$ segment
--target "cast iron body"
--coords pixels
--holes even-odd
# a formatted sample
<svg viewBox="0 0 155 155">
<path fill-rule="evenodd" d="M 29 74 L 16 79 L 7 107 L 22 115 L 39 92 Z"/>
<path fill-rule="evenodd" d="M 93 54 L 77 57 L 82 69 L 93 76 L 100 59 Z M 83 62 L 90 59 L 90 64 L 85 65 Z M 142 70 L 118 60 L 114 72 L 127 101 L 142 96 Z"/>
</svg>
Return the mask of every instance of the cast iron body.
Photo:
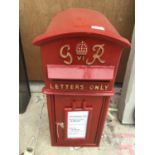
<svg viewBox="0 0 155 155">
<path fill-rule="evenodd" d="M 46 32 L 34 39 L 33 44 L 40 46 L 42 55 L 42 65 L 45 84 L 43 91 L 47 96 L 47 100 L 49 120 L 52 145 L 57 146 L 98 146 L 99 144 L 108 109 L 110 97 L 115 94 L 113 87 L 121 55 L 122 49 L 131 45 L 125 38 L 121 37 L 115 29 L 104 16 L 103 14 L 92 10 L 76 8 L 77 9 L 69 9 L 58 14 L 53 18 Z M 69 112 L 88 112 L 88 116 L 86 126 L 86 132 L 85 137 L 70 138 L 68 128 Z"/>
</svg>

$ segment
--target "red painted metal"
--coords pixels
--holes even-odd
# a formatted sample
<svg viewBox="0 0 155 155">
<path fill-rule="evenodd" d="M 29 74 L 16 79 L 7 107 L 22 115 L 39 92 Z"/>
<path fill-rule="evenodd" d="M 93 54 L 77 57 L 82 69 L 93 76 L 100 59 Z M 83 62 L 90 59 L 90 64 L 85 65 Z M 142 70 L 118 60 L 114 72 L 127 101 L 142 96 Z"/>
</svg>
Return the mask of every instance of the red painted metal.
<svg viewBox="0 0 155 155">
<path fill-rule="evenodd" d="M 127 40 L 121 36 L 119 34 L 116 30 L 110 23 L 104 15 L 96 11 L 87 9 L 80 8 L 76 9 L 74 8 L 72 9 L 73 8 L 66 10 L 65 11 L 58 14 L 53 18 L 51 23 L 49 25 L 47 31 L 43 34 L 37 37 L 33 42 L 35 44 L 39 45 L 46 42 L 47 41 L 54 37 L 59 36 L 71 34 L 80 33 L 80 34 L 83 33 L 84 35 L 91 34 L 98 34 L 103 36 L 113 41 L 121 43 L 126 46 L 126 45 L 130 45 L 129 44 L 128 40 Z"/>
<path fill-rule="evenodd" d="M 114 66 L 93 66 L 89 67 L 87 66 L 83 66 L 73 65 L 69 67 L 64 65 L 47 65 L 48 78 L 51 79 L 68 80 L 104 80 L 112 80 L 114 75 Z"/>
<path fill-rule="evenodd" d="M 33 44 L 40 46 L 42 53 L 42 65 L 44 76 L 45 86 L 42 91 L 47 95 L 47 100 L 51 139 L 52 145 L 57 146 L 98 146 L 99 144 L 102 132 L 105 122 L 109 104 L 110 98 L 114 93 L 113 87 L 119 63 L 123 47 L 129 47 L 130 43 L 126 39 L 119 35 L 113 26 L 109 22 L 103 14 L 92 10 L 76 8 L 78 9 L 69 9 L 60 13 L 53 18 L 46 32 L 34 39 Z M 68 128 L 68 112 L 88 112 L 88 119 L 85 137 L 68 138 L 67 134 Z"/>
</svg>

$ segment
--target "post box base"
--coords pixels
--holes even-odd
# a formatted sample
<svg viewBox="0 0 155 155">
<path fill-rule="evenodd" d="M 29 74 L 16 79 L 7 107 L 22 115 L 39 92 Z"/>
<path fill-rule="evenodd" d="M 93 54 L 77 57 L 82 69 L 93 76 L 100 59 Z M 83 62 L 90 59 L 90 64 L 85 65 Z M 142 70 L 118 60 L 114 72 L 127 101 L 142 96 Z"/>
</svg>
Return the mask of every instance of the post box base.
<svg viewBox="0 0 155 155">
<path fill-rule="evenodd" d="M 47 95 L 49 120 L 50 127 L 51 141 L 51 145 L 54 146 L 66 146 L 71 147 L 86 146 L 95 147 L 99 146 L 100 141 L 105 121 L 108 109 L 110 96 L 89 96 L 85 97 L 81 96 L 72 96 L 68 97 L 67 95 Z M 84 122 L 84 116 L 87 112 L 88 115 L 84 137 L 82 137 L 83 135 L 83 128 L 84 130 L 83 124 L 70 124 L 73 122 L 81 121 L 81 123 L 85 123 Z M 69 128 L 79 130 L 79 134 L 78 132 L 71 133 L 73 132 L 69 130 L 71 129 Z M 72 119 L 71 122 L 70 121 L 69 123 L 70 119 Z M 74 117 L 72 116 L 74 113 Z M 81 134 L 80 132 L 81 129 Z M 82 121 L 83 118 L 83 122 Z"/>
</svg>

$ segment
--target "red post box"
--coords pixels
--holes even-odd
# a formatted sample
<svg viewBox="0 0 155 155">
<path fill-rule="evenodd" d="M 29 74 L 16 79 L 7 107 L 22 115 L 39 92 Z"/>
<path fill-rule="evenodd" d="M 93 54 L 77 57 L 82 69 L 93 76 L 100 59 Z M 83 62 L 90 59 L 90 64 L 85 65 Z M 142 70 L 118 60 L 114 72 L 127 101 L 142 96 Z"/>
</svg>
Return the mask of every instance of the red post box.
<svg viewBox="0 0 155 155">
<path fill-rule="evenodd" d="M 48 112 L 52 145 L 57 146 L 98 146 L 100 141 L 101 136 L 108 109 L 110 97 L 114 94 L 114 83 L 119 63 L 122 49 L 131 45 L 125 38 L 121 37 L 115 29 L 104 16 L 100 13 L 92 10 L 76 8 L 77 9 L 69 9 L 58 14 L 53 18 L 46 32 L 34 39 L 33 44 L 40 46 L 42 54 L 42 63 L 45 86 L 43 90 L 47 97 Z"/>
</svg>

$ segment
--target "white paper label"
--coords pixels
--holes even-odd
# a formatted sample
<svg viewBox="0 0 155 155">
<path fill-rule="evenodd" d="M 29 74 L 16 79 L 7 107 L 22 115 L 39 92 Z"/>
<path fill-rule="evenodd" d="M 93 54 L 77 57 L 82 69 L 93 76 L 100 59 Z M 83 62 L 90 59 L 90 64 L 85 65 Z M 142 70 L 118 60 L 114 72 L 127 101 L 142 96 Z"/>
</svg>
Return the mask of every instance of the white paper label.
<svg viewBox="0 0 155 155">
<path fill-rule="evenodd" d="M 89 115 L 88 111 L 77 111 L 79 112 L 75 111 L 77 112 L 68 112 L 68 121 L 67 136 L 69 138 L 84 138 L 86 137 L 86 133 L 88 118 L 88 113 Z"/>
<path fill-rule="evenodd" d="M 94 25 L 90 27 L 93 29 L 102 30 L 102 31 L 106 29 L 102 26 L 98 26 Z"/>
</svg>

